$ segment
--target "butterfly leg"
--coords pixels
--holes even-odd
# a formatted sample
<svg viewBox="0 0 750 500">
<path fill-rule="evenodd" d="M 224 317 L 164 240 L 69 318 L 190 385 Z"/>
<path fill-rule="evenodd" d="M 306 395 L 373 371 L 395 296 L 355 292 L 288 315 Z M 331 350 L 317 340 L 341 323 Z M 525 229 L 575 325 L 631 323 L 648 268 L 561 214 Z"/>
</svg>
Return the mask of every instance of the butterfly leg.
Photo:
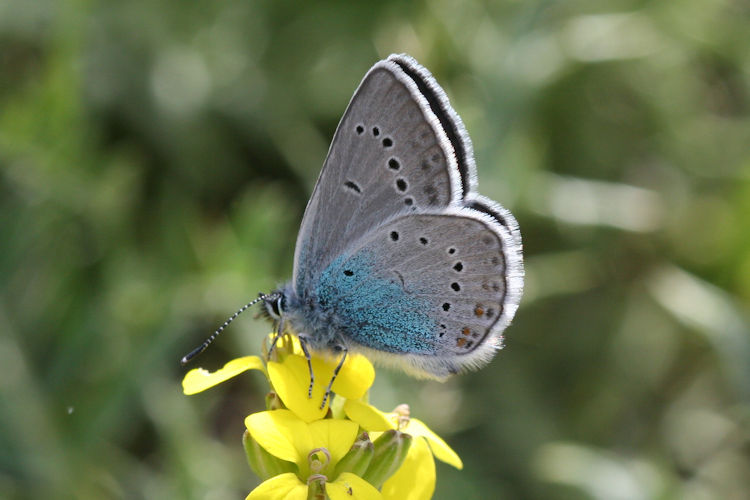
<svg viewBox="0 0 750 500">
<path fill-rule="evenodd" d="M 267 359 L 270 359 L 272 353 L 275 348 L 277 343 L 279 339 L 283 334 L 283 330 L 284 326 L 283 321 L 283 317 L 280 317 L 278 323 L 278 327 L 274 336 L 270 347 L 267 353 Z"/>
<path fill-rule="evenodd" d="M 308 346 L 309 341 L 307 337 L 303 335 L 298 335 L 299 341 L 307 362 L 310 378 L 310 383 L 308 389 L 308 400 L 312 397 L 313 386 L 314 382 L 314 374 L 311 361 L 311 356 L 309 351 Z"/>
<path fill-rule="evenodd" d="M 330 397 L 332 386 L 346 359 L 348 353 L 348 349 L 342 345 L 337 345 L 336 348 L 338 351 L 342 352 L 342 356 L 334 370 L 332 377 L 327 386 L 321 406 L 321 408 L 325 407 L 326 403 Z"/>
</svg>

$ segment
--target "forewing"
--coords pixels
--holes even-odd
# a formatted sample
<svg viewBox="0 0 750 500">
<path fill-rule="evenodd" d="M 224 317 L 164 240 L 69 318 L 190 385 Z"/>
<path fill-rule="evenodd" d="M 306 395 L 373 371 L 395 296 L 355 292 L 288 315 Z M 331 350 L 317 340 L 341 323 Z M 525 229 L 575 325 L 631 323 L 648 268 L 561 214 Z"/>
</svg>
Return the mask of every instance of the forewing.
<svg viewBox="0 0 750 500">
<path fill-rule="evenodd" d="M 337 129 L 324 165 L 306 210 L 298 237 L 295 258 L 294 284 L 301 294 L 316 281 L 323 269 L 350 245 L 385 221 L 402 214 L 436 210 L 460 203 L 473 175 L 470 144 L 461 124 L 448 104 L 444 93 L 425 69 L 406 56 L 393 56 L 387 60 L 379 62 L 367 73 L 353 97 Z"/>
</svg>

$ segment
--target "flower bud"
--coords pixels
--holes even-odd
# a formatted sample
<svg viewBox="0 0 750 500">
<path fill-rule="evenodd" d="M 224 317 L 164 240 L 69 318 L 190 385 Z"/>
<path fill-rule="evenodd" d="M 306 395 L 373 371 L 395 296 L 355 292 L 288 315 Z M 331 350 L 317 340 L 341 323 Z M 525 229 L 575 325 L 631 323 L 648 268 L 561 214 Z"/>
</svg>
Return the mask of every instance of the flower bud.
<svg viewBox="0 0 750 500">
<path fill-rule="evenodd" d="M 412 441 L 412 436 L 408 434 L 395 430 L 388 430 L 381 435 L 374 443 L 374 453 L 370 464 L 362 478 L 367 481 L 376 488 L 382 487 L 383 483 L 395 473 L 402 464 L 406 457 Z"/>
<path fill-rule="evenodd" d="M 281 400 L 278 395 L 275 391 L 270 391 L 265 395 L 266 410 L 272 410 L 281 409 L 285 408 Z"/>
<path fill-rule="evenodd" d="M 362 476 L 365 472 L 370 464 L 374 454 L 374 445 L 366 432 L 363 432 L 353 444 L 349 451 L 338 463 L 332 477 L 335 478 L 344 472 L 349 472 L 358 476 Z"/>
<path fill-rule="evenodd" d="M 249 431 L 245 430 L 242 439 L 248 463 L 250 467 L 257 476 L 264 480 L 277 475 L 288 472 L 295 472 L 296 468 L 295 464 L 278 458 L 272 455 L 260 446 L 251 436 Z"/>
</svg>

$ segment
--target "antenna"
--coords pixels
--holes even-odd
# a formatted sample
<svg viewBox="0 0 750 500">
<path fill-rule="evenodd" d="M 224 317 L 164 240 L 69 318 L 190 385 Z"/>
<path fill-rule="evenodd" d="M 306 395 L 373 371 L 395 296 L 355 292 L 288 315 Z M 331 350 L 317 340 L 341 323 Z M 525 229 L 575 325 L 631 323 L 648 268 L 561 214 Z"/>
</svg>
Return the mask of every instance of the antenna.
<svg viewBox="0 0 750 500">
<path fill-rule="evenodd" d="M 181 365 L 186 365 L 188 363 L 194 358 L 203 352 L 226 327 L 235 319 L 248 308 L 262 300 L 265 300 L 266 298 L 275 296 L 279 294 L 266 295 L 261 293 L 258 298 L 255 299 L 245 305 L 236 312 L 229 318 L 209 337 L 199 346 L 183 357 L 180 361 Z"/>
</svg>

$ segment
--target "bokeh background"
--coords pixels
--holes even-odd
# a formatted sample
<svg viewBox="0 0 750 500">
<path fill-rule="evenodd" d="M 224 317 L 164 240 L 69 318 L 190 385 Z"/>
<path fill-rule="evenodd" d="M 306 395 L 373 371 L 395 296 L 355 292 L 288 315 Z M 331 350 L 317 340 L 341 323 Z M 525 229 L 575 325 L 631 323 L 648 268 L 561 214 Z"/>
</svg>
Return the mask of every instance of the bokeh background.
<svg viewBox="0 0 750 500">
<path fill-rule="evenodd" d="M 512 209 L 521 224 L 526 256 L 526 292 L 503 351 L 487 369 L 440 384 L 415 381 L 381 369 L 371 399 L 383 409 L 403 402 L 452 444 L 467 464 L 462 472 L 439 464 L 436 498 L 565 499 L 744 499 L 750 490 L 750 63 L 750 5 L 740 0 L 495 1 L 337 2 L 166 0 L 101 1 L 3 0 L 0 13 L 0 498 L 241 499 L 258 483 L 246 465 L 240 441 L 244 416 L 263 407 L 264 380 L 251 373 L 196 397 L 182 396 L 180 359 L 241 304 L 290 277 L 296 231 L 335 127 L 361 77 L 372 64 L 392 52 L 409 52 L 435 74 L 468 127 L 475 146 L 482 192 Z M 236 356 L 256 353 L 269 325 L 247 313 L 196 364 L 213 369 Z"/>
</svg>

